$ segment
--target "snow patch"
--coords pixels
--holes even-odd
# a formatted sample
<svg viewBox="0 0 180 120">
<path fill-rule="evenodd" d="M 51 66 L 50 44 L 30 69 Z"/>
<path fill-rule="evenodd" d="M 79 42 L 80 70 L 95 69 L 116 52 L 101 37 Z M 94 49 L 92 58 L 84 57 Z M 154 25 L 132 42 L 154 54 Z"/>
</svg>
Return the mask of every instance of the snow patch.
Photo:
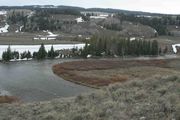
<svg viewBox="0 0 180 120">
<path fill-rule="evenodd" d="M 93 55 L 89 54 L 88 53 L 87 58 L 91 58 L 92 56 Z"/>
<path fill-rule="evenodd" d="M 28 18 L 32 17 L 34 13 L 35 12 L 31 12 L 28 14 Z"/>
<path fill-rule="evenodd" d="M 19 26 L 21 27 L 14 32 L 16 33 L 21 32 L 23 27 L 25 26 Z"/>
<path fill-rule="evenodd" d="M 6 23 L 4 27 L 0 28 L 0 33 L 7 33 L 8 31 L 9 25 Z"/>
<path fill-rule="evenodd" d="M 48 31 L 46 32 L 50 35 L 47 36 L 53 37 L 57 37 L 59 35 L 55 34 L 51 33 L 53 32 Z"/>
<path fill-rule="evenodd" d="M 109 16 L 102 15 L 98 15 L 100 16 L 90 16 L 91 19 L 105 19 Z"/>
<path fill-rule="evenodd" d="M 154 33 L 158 33 L 157 30 L 154 29 Z"/>
<path fill-rule="evenodd" d="M 0 11 L 0 15 L 7 15 L 7 11 L 6 11 L 2 10 L 4 11 Z"/>
<path fill-rule="evenodd" d="M 85 21 L 81 18 L 83 17 L 78 17 L 80 18 L 76 18 L 77 23 L 80 23 Z"/>
<path fill-rule="evenodd" d="M 177 47 L 180 47 L 180 44 L 174 44 L 173 46 L 172 44 L 173 51 L 176 55 L 177 52 Z"/>
<path fill-rule="evenodd" d="M 131 41 L 133 41 L 137 39 L 135 37 L 131 37 L 130 40 Z"/>
<path fill-rule="evenodd" d="M 56 38 L 58 35 L 59 34 L 55 34 L 47 30 L 48 31 L 44 30 L 42 31 L 45 32 L 46 32 L 50 35 L 44 35 L 46 36 L 42 35 L 39 35 L 33 38 L 35 40 L 56 40 Z"/>
<path fill-rule="evenodd" d="M 20 32 L 23 30 L 21 29 L 25 26 L 20 26 Z"/>
</svg>

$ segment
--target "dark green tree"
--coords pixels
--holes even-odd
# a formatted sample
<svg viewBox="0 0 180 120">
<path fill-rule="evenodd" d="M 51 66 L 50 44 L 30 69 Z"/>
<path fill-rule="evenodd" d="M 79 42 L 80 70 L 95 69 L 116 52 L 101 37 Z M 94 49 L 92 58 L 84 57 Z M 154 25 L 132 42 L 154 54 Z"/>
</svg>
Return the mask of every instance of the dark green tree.
<svg viewBox="0 0 180 120">
<path fill-rule="evenodd" d="M 51 49 L 52 50 L 48 51 L 48 58 L 54 59 L 56 56 L 53 45 L 52 44 Z"/>
<path fill-rule="evenodd" d="M 40 47 L 38 52 L 37 53 L 37 58 L 38 60 L 42 60 L 46 58 L 47 57 L 47 53 L 45 49 L 43 42 Z"/>
<path fill-rule="evenodd" d="M 10 61 L 12 58 L 13 57 L 12 54 L 10 46 L 10 44 L 7 49 L 7 51 L 3 52 L 2 57 L 3 60 L 6 61 Z"/>
<path fill-rule="evenodd" d="M 151 55 L 158 55 L 159 51 L 158 42 L 155 40 L 153 40 L 152 45 L 152 51 Z"/>
<path fill-rule="evenodd" d="M 27 59 L 32 58 L 31 52 L 29 51 L 28 50 L 26 57 Z"/>
</svg>

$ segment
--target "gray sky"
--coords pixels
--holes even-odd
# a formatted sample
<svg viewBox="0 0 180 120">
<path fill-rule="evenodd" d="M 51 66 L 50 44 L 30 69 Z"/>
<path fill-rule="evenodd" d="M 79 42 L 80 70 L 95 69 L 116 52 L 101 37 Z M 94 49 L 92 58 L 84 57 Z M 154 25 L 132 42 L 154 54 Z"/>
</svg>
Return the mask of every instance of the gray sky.
<svg viewBox="0 0 180 120">
<path fill-rule="evenodd" d="M 45 5 L 43 4 L 49 5 L 47 4 L 56 5 L 63 5 L 78 6 L 88 8 L 92 7 L 109 8 L 113 8 L 129 10 L 141 11 L 152 12 L 164 13 L 175 14 L 180 14 L 180 0 L 0 0 L 0 6 L 5 5 L 13 6 L 18 5 L 18 6 L 25 5 Z"/>
</svg>

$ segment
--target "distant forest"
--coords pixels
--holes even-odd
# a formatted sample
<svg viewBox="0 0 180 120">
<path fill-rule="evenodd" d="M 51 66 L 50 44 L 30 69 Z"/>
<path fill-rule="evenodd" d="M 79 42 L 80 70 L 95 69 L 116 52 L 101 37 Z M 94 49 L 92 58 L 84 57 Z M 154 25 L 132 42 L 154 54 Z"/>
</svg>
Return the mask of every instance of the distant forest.
<svg viewBox="0 0 180 120">
<path fill-rule="evenodd" d="M 119 18 L 120 21 L 129 21 L 135 23 L 141 23 L 141 24 L 150 26 L 155 29 L 158 33 L 160 35 L 170 35 L 170 33 L 167 28 L 167 25 L 180 25 L 180 15 L 171 15 L 155 14 L 143 12 L 135 12 L 113 9 L 104 9 L 96 8 L 86 9 L 77 7 L 63 6 L 59 6 L 56 8 L 39 8 L 42 6 L 34 6 L 14 7 L 10 7 L 2 6 L 0 9 L 10 9 L 14 8 L 26 9 L 30 9 L 35 11 L 35 15 L 34 15 L 28 19 L 28 18 L 27 14 L 26 16 L 22 13 L 15 13 L 8 17 L 8 19 L 9 23 L 14 24 L 18 23 L 19 22 L 24 25 L 24 26 L 23 30 L 29 32 L 43 30 L 48 30 L 48 29 L 52 31 L 60 30 L 63 24 L 76 24 L 76 21 L 69 21 L 61 22 L 58 20 L 51 19 L 50 16 L 53 14 L 60 14 L 69 15 L 82 16 L 82 18 L 86 21 L 90 20 L 85 16 L 80 13 L 80 11 L 96 11 L 103 12 L 116 13 L 115 17 Z M 111 24 L 113 25 L 104 26 L 105 28 L 113 30 L 117 30 L 120 31 L 121 29 L 120 25 L 115 24 Z M 148 15 L 152 17 L 144 17 Z M 139 14 L 142 17 L 138 17 Z M 51 7 L 53 6 L 48 6 Z"/>
</svg>

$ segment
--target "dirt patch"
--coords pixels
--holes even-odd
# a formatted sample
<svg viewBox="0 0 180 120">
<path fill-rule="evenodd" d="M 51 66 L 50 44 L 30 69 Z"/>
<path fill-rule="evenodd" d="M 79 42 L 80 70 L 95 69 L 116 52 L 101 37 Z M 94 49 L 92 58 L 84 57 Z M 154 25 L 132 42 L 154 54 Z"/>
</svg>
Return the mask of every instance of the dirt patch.
<svg viewBox="0 0 180 120">
<path fill-rule="evenodd" d="M 81 84 L 92 87 L 96 87 L 97 88 L 102 86 L 106 86 L 110 84 L 118 82 L 123 82 L 132 79 L 136 78 L 145 79 L 149 77 L 151 77 L 155 75 L 161 75 L 159 76 L 172 74 L 176 74 L 180 73 L 176 71 L 171 69 L 168 65 L 170 60 L 119 60 L 85 60 L 83 61 L 78 61 L 70 62 L 54 65 L 52 69 L 55 74 L 65 79 L 76 83 Z"/>
<path fill-rule="evenodd" d="M 17 98 L 13 96 L 0 96 L 0 104 L 5 103 L 9 103 L 18 102 L 19 101 L 18 98 Z"/>
</svg>

